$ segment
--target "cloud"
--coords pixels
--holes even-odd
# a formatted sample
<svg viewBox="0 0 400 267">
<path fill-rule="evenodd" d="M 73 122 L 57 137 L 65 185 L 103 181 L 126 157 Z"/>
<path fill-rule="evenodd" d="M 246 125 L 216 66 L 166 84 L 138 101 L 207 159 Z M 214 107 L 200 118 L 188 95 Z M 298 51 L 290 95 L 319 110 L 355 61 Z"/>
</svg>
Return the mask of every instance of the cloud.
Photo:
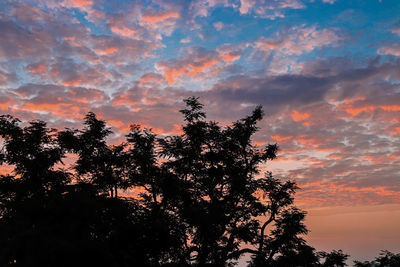
<svg viewBox="0 0 400 267">
<path fill-rule="evenodd" d="M 392 27 L 391 32 L 400 36 L 400 26 L 397 26 L 393 28 Z"/>
<path fill-rule="evenodd" d="M 105 19 L 105 14 L 102 10 L 95 9 L 93 0 L 63 0 L 65 1 L 61 2 L 60 6 L 67 8 L 75 8 L 80 10 L 86 13 L 87 14 L 86 16 L 88 20 L 94 22 L 98 22 Z"/>
<path fill-rule="evenodd" d="M 392 80 L 400 81 L 400 76 L 398 72 L 399 63 L 383 63 L 359 67 L 348 62 L 346 68 L 338 68 L 346 62 L 339 58 L 310 63 L 305 69 L 305 75 L 288 75 L 251 77 L 242 75 L 228 78 L 215 85 L 212 90 L 202 93 L 209 101 L 219 103 L 211 113 L 226 117 L 250 111 L 239 108 L 244 103 L 250 108 L 262 103 L 267 115 L 266 121 L 255 141 L 259 142 L 269 136 L 271 142 L 278 142 L 281 148 L 277 161 L 269 164 L 269 169 L 279 176 L 296 178 L 302 188 L 298 198 L 302 205 L 309 206 L 351 205 L 364 203 L 377 204 L 398 202 L 400 188 L 396 180 L 400 174 L 395 165 L 400 162 L 399 105 L 400 97 L 398 84 Z M 317 73 L 315 77 L 307 68 L 322 65 L 327 69 L 330 63 L 334 67 L 330 70 Z"/>
<path fill-rule="evenodd" d="M 52 85 L 27 84 L 12 90 L 7 93 L 3 92 L 1 97 L 8 99 L 9 106 L 8 111 L 19 116 L 22 119 L 30 119 L 46 115 L 46 120 L 56 117 L 67 119 L 80 119 L 90 110 L 92 105 L 96 105 L 107 101 L 108 97 L 102 91 L 94 89 L 89 89 L 78 87 L 71 87 Z M 27 116 L 28 112 L 32 115 Z"/>
<path fill-rule="evenodd" d="M 77 8 L 81 9 L 85 11 L 89 10 L 92 6 L 93 5 L 93 1 L 91 0 L 64 0 L 61 4 L 61 6 L 64 6 L 70 8 Z"/>
<path fill-rule="evenodd" d="M 292 27 L 289 31 L 282 34 L 278 34 L 277 38 L 266 38 L 262 37 L 253 44 L 255 48 L 269 53 L 272 51 L 277 51 L 289 55 L 298 55 L 309 52 L 315 49 L 330 45 L 334 45 L 338 43 L 338 41 L 342 39 L 334 30 L 330 29 L 319 29 L 315 26 L 306 27 L 302 26 L 300 27 Z"/>
<path fill-rule="evenodd" d="M 27 68 L 32 74 L 40 76 L 46 80 L 52 80 L 55 84 L 59 84 L 67 86 L 78 86 L 103 87 L 110 86 L 114 77 L 101 65 L 96 65 L 94 66 L 83 63 L 77 64 L 74 60 L 66 58 L 57 58 L 50 62 L 43 61 L 36 63 L 27 65 Z"/>
<path fill-rule="evenodd" d="M 185 44 L 193 42 L 192 41 L 190 37 L 186 37 L 188 38 L 184 38 L 180 40 L 180 43 Z"/>
<path fill-rule="evenodd" d="M 178 12 L 174 11 L 163 11 L 157 10 L 159 11 L 150 11 L 144 14 L 142 19 L 144 23 L 155 24 L 155 23 L 164 22 L 167 20 L 174 19 L 176 19 L 180 17 L 180 15 Z"/>
<path fill-rule="evenodd" d="M 94 111 L 109 122 L 117 133 L 122 134 L 129 130 L 128 125 L 135 122 L 154 129 L 159 134 L 179 133 L 182 120 L 178 110 L 182 108 L 182 99 L 192 95 L 200 96 L 211 119 L 215 119 L 225 124 L 231 120 L 245 115 L 257 104 L 263 104 L 267 116 L 254 140 L 258 144 L 269 142 L 277 142 L 281 148 L 278 159 L 268 165 L 268 169 L 273 171 L 277 177 L 295 177 L 302 188 L 297 199 L 301 205 L 309 207 L 313 206 L 346 205 L 367 202 L 373 204 L 392 203 L 398 201 L 399 187 L 396 183 L 397 168 L 395 163 L 400 163 L 399 105 L 400 97 L 393 79 L 400 80 L 397 63 L 378 63 L 361 67 L 338 58 L 316 62 L 310 62 L 304 68 L 304 74 L 288 75 L 280 75 L 258 74 L 258 76 L 242 75 L 233 76 L 221 81 L 208 90 L 200 92 L 194 92 L 173 87 L 165 87 L 165 75 L 149 72 L 142 75 L 131 86 L 122 87 L 109 96 L 101 90 L 59 85 L 30 84 L 6 91 L 0 95 L 1 102 L 0 109 L 25 119 L 34 118 L 43 118 L 52 121 L 52 125 L 79 127 L 82 116 L 89 110 Z M 234 47 L 222 46 L 216 50 L 200 50 L 195 52 L 207 59 L 206 55 L 221 56 Z M 39 63 L 30 70 L 38 70 L 36 75 L 51 74 L 52 64 L 41 70 Z M 333 67 L 330 71 L 324 70 L 312 76 L 312 70 L 317 66 Z M 344 63 L 348 68 L 339 68 Z"/>
<path fill-rule="evenodd" d="M 319 29 L 316 25 L 307 27 L 304 25 L 299 26 L 295 26 L 285 31 L 277 32 L 274 37 L 262 37 L 255 41 L 247 44 L 248 46 L 253 48 L 253 57 L 258 59 L 262 56 L 267 59 L 269 58 L 269 64 L 270 70 L 277 73 L 296 72 L 301 71 L 301 65 L 298 61 L 299 57 L 304 54 L 309 53 L 315 50 L 327 47 L 337 46 L 344 37 L 339 34 L 336 29 Z"/>
<path fill-rule="evenodd" d="M 302 113 L 296 110 L 293 110 L 291 114 L 292 119 L 297 122 L 299 121 L 303 121 L 310 117 L 310 114 L 308 113 Z"/>
<path fill-rule="evenodd" d="M 186 55 L 181 58 L 157 62 L 156 68 L 161 71 L 169 84 L 175 83 L 178 78 L 190 77 L 200 79 L 206 75 L 213 75 L 217 74 L 221 71 L 220 66 L 228 65 L 237 60 L 241 57 L 241 52 L 233 47 L 228 45 L 222 45 L 215 50 L 211 50 L 200 47 L 196 47 L 188 48 Z"/>
<path fill-rule="evenodd" d="M 267 18 L 270 19 L 283 18 L 285 10 L 292 9 L 302 9 L 306 7 L 300 0 L 284 0 L 280 1 L 270 0 L 240 0 L 236 1 L 222 0 L 200 0 L 196 1 L 191 1 L 189 5 L 189 11 L 192 21 L 199 17 L 208 17 L 214 8 L 220 7 L 231 8 L 237 12 L 242 15 L 251 15 L 255 17 Z"/>
<path fill-rule="evenodd" d="M 96 86 L 103 88 L 110 86 L 114 87 L 127 74 L 123 66 L 132 66 L 132 62 L 138 62 L 143 58 L 155 56 L 152 52 L 163 47 L 161 43 L 150 38 L 146 38 L 146 29 L 129 24 L 120 28 L 116 27 L 118 20 L 114 20 L 112 15 L 107 14 L 107 20 L 113 34 L 92 34 L 90 29 L 76 19 L 71 17 L 66 8 L 81 8 L 85 9 L 93 8 L 91 1 L 65 1 L 61 7 L 56 5 L 51 7 L 41 8 L 25 4 L 13 3 L 0 20 L 0 28 L 2 35 L 0 42 L 0 60 L 7 62 L 7 70 L 1 72 L 0 83 L 4 84 L 16 81 L 16 77 L 11 73 L 26 71 L 22 76 L 31 75 L 35 77 L 35 81 L 51 81 L 57 84 L 73 86 Z"/>
<path fill-rule="evenodd" d="M 17 79 L 17 75 L 13 73 L 9 73 L 0 69 L 0 86 L 8 85 L 10 83 L 15 82 L 19 79 Z"/>
<path fill-rule="evenodd" d="M 326 3 L 333 4 L 338 0 L 322 0 L 323 3 Z"/>
<path fill-rule="evenodd" d="M 389 55 L 400 56 L 400 44 L 396 43 L 395 43 L 390 46 L 385 46 L 378 49 L 378 54 L 385 55 Z"/>
<path fill-rule="evenodd" d="M 364 50 L 371 54 L 371 58 L 359 58 L 359 54 L 351 54 L 353 44 L 361 45 L 355 38 L 347 45 L 346 30 L 315 24 L 298 24 L 292 27 L 293 19 L 272 34 L 275 23 L 266 19 L 283 19 L 292 10 L 308 8 L 311 1 L 289 0 L 283 1 L 261 0 L 145 1 L 128 2 L 117 5 L 107 3 L 106 8 L 91 0 L 67 0 L 60 2 L 50 1 L 11 2 L 0 14 L 0 62 L 0 110 L 26 120 L 41 119 L 49 122 L 52 127 L 80 128 L 84 113 L 93 111 L 110 123 L 115 132 L 111 139 L 116 143 L 129 129 L 129 124 L 137 122 L 152 128 L 161 135 L 179 133 L 182 118 L 178 110 L 183 107 L 182 99 L 193 95 L 201 97 L 209 117 L 226 125 L 231 121 L 249 114 L 256 105 L 262 104 L 267 115 L 254 139 L 254 145 L 278 142 L 281 149 L 277 160 L 263 166 L 263 170 L 272 170 L 277 177 L 295 178 L 302 187 L 297 200 L 305 206 L 351 205 L 355 203 L 399 203 L 398 168 L 400 161 L 400 112 L 398 44 L 395 39 L 386 42 L 376 52 L 369 48 Z M 388 25 L 388 29 L 394 34 L 398 34 L 398 28 Z M 215 17 L 222 12 L 226 17 Z M 339 25 L 334 21 L 328 25 Z M 254 33 L 246 30 L 255 28 Z"/>
<path fill-rule="evenodd" d="M 221 31 L 225 26 L 225 24 L 224 23 L 219 21 L 220 22 L 217 22 L 213 23 L 214 28 L 218 31 Z"/>
<path fill-rule="evenodd" d="M 239 10 L 241 14 L 247 14 L 251 13 L 257 16 L 265 18 L 274 19 L 278 17 L 284 17 L 283 10 L 288 9 L 302 9 L 306 7 L 301 1 L 297 0 L 272 1 L 270 0 L 263 1 L 253 0 L 240 0 L 240 6 Z"/>
</svg>

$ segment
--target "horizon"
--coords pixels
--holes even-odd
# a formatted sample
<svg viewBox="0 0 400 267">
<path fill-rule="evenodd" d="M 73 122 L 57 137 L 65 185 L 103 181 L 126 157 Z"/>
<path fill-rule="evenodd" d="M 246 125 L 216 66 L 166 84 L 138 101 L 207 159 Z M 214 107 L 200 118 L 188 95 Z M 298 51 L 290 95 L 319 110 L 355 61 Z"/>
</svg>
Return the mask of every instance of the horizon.
<svg viewBox="0 0 400 267">
<path fill-rule="evenodd" d="M 275 177 L 295 180 L 301 188 L 296 195 L 296 205 L 307 211 L 306 224 L 310 231 L 306 239 L 318 250 L 341 249 L 350 256 L 349 265 L 354 260 L 372 260 L 384 249 L 400 253 L 400 226 L 395 224 L 400 220 L 400 72 L 400 2 L 395 0 L 294 0 L 276 1 L 272 0 L 132 1 L 53 0 L 41 1 L 7 1 L 0 2 L 0 30 L 3 36 L 0 41 L 0 114 L 9 114 L 24 121 L 41 120 L 58 129 L 81 128 L 85 114 L 91 110 L 113 127 L 110 143 L 119 143 L 128 132 L 130 123 L 138 123 L 162 136 L 180 134 L 183 121 L 178 111 L 184 107 L 183 99 L 192 96 L 199 97 L 210 120 L 218 121 L 224 126 L 251 113 L 255 107 L 262 104 L 265 115 L 253 140 L 255 145 L 279 144 L 278 158 L 262 166 L 262 172 L 271 170 Z"/>
</svg>

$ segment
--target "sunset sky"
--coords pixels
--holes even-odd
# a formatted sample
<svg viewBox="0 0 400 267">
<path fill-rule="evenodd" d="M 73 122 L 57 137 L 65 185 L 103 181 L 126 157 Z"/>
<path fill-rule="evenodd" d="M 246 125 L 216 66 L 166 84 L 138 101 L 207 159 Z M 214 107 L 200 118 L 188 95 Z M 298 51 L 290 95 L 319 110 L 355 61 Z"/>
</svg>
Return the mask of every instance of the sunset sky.
<svg viewBox="0 0 400 267">
<path fill-rule="evenodd" d="M 223 125 L 246 115 L 257 105 L 262 104 L 266 115 L 254 140 L 259 145 L 278 142 L 280 148 L 278 159 L 262 167 L 278 177 L 295 179 L 302 188 L 297 195 L 296 204 L 309 212 L 307 223 L 310 229 L 309 242 L 319 250 L 341 249 L 358 259 L 371 260 L 382 249 L 400 251 L 400 119 L 400 0 L 209 0 L 177 1 L 38 0 L 34 1 L 0 0 L 0 114 L 10 114 L 23 120 L 41 119 L 58 128 L 81 128 L 83 115 L 92 110 L 114 127 L 113 141 L 121 140 L 131 123 L 139 123 L 154 130 L 158 134 L 179 134 L 182 117 L 177 111 L 183 107 L 182 98 L 198 96 L 205 107 L 209 119 L 218 121 Z"/>
</svg>

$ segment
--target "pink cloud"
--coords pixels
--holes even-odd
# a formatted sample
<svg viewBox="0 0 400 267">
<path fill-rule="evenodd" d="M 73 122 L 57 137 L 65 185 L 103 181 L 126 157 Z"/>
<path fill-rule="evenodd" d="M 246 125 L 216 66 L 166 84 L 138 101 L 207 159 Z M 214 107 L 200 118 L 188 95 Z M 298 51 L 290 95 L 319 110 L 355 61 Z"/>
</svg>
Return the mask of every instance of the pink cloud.
<svg viewBox="0 0 400 267">
<path fill-rule="evenodd" d="M 102 11 L 98 10 L 94 8 L 94 2 L 91 0 L 64 0 L 60 5 L 66 8 L 76 8 L 81 10 L 87 13 L 87 19 L 94 22 L 97 22 L 104 19 L 107 15 Z"/>
<path fill-rule="evenodd" d="M 400 44 L 396 43 L 389 46 L 385 46 L 378 49 L 378 54 L 385 55 L 389 55 L 400 56 Z"/>
<path fill-rule="evenodd" d="M 38 76 L 45 80 L 50 80 L 55 83 L 67 86 L 82 86 L 86 85 L 93 86 L 105 86 L 112 83 L 114 78 L 112 74 L 107 71 L 102 65 L 93 66 L 85 63 L 79 64 L 70 59 L 61 58 L 57 58 L 49 62 L 42 61 L 37 63 L 26 65 L 31 74 Z"/>
<path fill-rule="evenodd" d="M 309 118 L 310 116 L 310 114 L 308 113 L 303 113 L 296 110 L 293 110 L 291 114 L 292 119 L 296 122 L 303 121 Z"/>
<path fill-rule="evenodd" d="M 218 74 L 219 70 L 216 68 L 240 59 L 241 53 L 230 46 L 220 46 L 214 51 L 201 48 L 189 48 L 187 55 L 179 59 L 166 61 L 161 61 L 156 64 L 156 68 L 161 71 L 169 84 L 173 84 L 179 77 L 194 77 L 201 80 L 203 74 Z"/>
<path fill-rule="evenodd" d="M 149 12 L 144 14 L 142 18 L 144 23 L 156 23 L 164 21 L 170 19 L 176 19 L 180 17 L 179 13 L 175 11 L 159 11 L 155 12 Z"/>
<path fill-rule="evenodd" d="M 393 28 L 392 28 L 391 32 L 400 36 L 400 26 L 398 26 Z"/>
<path fill-rule="evenodd" d="M 92 6 L 93 5 L 93 1 L 91 0 L 65 0 L 60 4 L 63 6 L 71 8 L 72 7 L 80 8 L 84 10 L 85 10 Z"/>
<path fill-rule="evenodd" d="M 323 3 L 326 3 L 333 4 L 338 0 L 322 0 Z"/>
</svg>

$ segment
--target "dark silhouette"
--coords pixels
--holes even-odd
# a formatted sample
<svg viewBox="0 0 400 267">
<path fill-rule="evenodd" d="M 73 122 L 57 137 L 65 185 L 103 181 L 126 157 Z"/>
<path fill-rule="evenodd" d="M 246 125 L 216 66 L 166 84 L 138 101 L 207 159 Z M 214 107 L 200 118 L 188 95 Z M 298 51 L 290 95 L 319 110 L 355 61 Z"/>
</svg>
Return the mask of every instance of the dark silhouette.
<svg viewBox="0 0 400 267">
<path fill-rule="evenodd" d="M 382 250 L 378 257 L 376 257 L 374 261 L 366 261 L 362 262 L 358 261 L 354 261 L 354 266 L 359 267 L 385 267 L 383 266 L 392 267 L 396 267 L 400 266 L 400 252 L 399 254 L 395 254 L 389 251 L 385 250 Z"/>
<path fill-rule="evenodd" d="M 122 144 L 112 146 L 107 144 L 107 138 L 112 132 L 103 120 L 99 120 L 94 113 L 88 113 L 85 118 L 83 130 L 70 130 L 59 131 L 47 128 L 46 123 L 41 121 L 33 121 L 22 128 L 20 121 L 8 115 L 0 117 L 0 134 L 3 146 L 0 155 L 0 162 L 13 168 L 12 173 L 0 176 L 0 266 L 233 266 L 242 255 L 251 254 L 250 266 L 344 266 L 348 256 L 340 250 L 329 253 L 318 253 L 301 237 L 309 232 L 304 224 L 305 212 L 293 206 L 294 195 L 297 188 L 295 182 L 276 179 L 268 172 L 263 178 L 259 173 L 259 165 L 275 158 L 278 148 L 276 144 L 259 147 L 253 145 L 251 138 L 258 129 L 257 124 L 263 117 L 262 107 L 257 107 L 252 114 L 223 128 L 214 121 L 206 121 L 206 116 L 198 99 L 193 97 L 185 100 L 186 108 L 181 111 L 185 121 L 182 135 L 159 138 L 149 130 L 134 124 Z M 75 154 L 78 158 L 71 168 L 65 168 L 63 162 L 69 153 Z M 375 261 L 387 264 L 385 260 L 398 261 L 398 255 L 388 253 Z M 121 197 L 121 190 L 128 189 L 137 196 L 131 198 Z"/>
<path fill-rule="evenodd" d="M 340 250 L 334 250 L 331 252 L 330 253 L 322 252 L 319 253 L 321 257 L 325 259 L 323 266 L 330 267 L 342 267 L 347 266 L 346 261 L 348 259 L 349 255 L 345 254 L 342 250 L 338 249 Z"/>
<path fill-rule="evenodd" d="M 118 188 L 127 188 L 129 184 L 126 178 L 126 154 L 124 150 L 125 145 L 123 144 L 116 146 L 108 146 L 106 143 L 107 136 L 113 132 L 106 126 L 105 122 L 97 119 L 94 113 L 91 112 L 86 115 L 84 123 L 86 127 L 81 131 L 67 130 L 59 133 L 59 144 L 65 149 L 71 152 L 78 154 L 79 158 L 76 163 L 75 170 L 78 175 L 77 177 L 80 181 L 84 181 L 95 186 L 99 193 L 109 193 L 111 197 L 117 198 L 118 194 Z"/>
</svg>

